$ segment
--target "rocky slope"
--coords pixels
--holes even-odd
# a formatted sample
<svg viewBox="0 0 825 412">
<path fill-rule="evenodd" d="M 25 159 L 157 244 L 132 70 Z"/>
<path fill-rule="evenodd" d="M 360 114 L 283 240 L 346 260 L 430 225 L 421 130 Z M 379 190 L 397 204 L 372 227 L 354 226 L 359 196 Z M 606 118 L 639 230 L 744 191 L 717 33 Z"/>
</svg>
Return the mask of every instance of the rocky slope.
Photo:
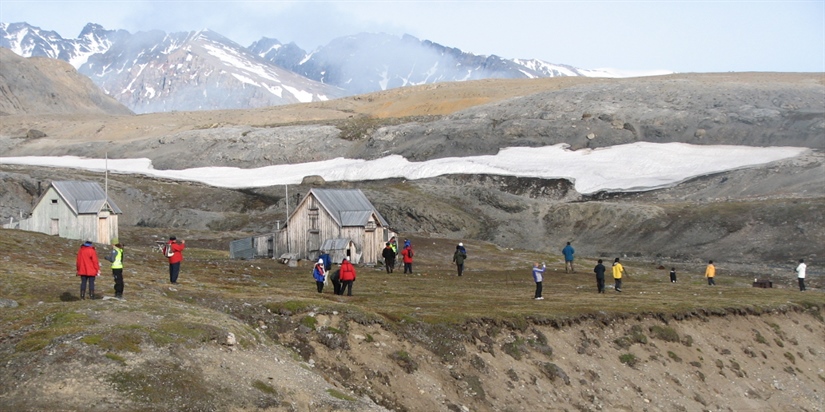
<svg viewBox="0 0 825 412">
<path fill-rule="evenodd" d="M 104 93 L 87 78 L 77 73 L 71 65 L 62 61 L 44 58 L 22 58 L 6 48 L 0 48 L 0 63 L 3 67 L 0 71 L 0 116 L 15 115 L 60 114 L 131 114 L 131 111 Z"/>
<path fill-rule="evenodd" d="M 759 167 L 704 177 L 671 188 L 642 193 L 601 193 L 583 196 L 569 183 L 498 177 L 448 176 L 417 181 L 347 183 L 364 189 L 397 230 L 455 238 L 478 238 L 509 246 L 551 250 L 571 239 L 588 255 L 630 255 L 673 259 L 788 262 L 821 254 L 825 225 L 823 218 L 825 122 L 825 84 L 818 74 L 733 74 L 682 75 L 618 80 L 543 79 L 533 82 L 483 81 L 412 88 L 322 103 L 246 112 L 216 112 L 87 119 L 75 119 L 69 123 L 46 117 L 10 117 L 0 130 L 0 147 L 4 156 L 65 155 L 151 158 L 156 169 L 207 166 L 253 167 L 330 159 L 340 157 L 369 159 L 396 153 L 412 160 L 495 153 L 502 147 L 567 143 L 572 149 L 607 146 L 638 141 L 718 144 L 803 146 L 813 150 L 804 156 Z M 213 227 L 259 232 L 271 229 L 274 217 L 283 220 L 282 187 L 223 192 L 225 198 L 269 199 L 269 205 L 258 209 L 212 206 L 171 210 L 141 190 L 115 191 L 119 204 L 133 205 L 123 222 L 131 224 Z M 29 127 L 45 130 L 49 136 L 32 140 L 13 134 Z M 5 218 L 20 214 L 10 205 L 31 203 L 25 198 L 6 201 Z M 309 187 L 297 187 L 294 192 L 305 192 Z"/>
</svg>

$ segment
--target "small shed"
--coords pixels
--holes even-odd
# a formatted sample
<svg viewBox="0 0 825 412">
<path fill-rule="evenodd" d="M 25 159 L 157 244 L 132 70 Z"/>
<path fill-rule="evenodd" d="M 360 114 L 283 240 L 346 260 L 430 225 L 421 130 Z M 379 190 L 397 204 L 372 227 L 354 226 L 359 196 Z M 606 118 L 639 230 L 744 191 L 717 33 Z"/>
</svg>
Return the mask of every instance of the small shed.
<svg viewBox="0 0 825 412">
<path fill-rule="evenodd" d="M 122 214 L 121 210 L 106 193 L 98 183 L 85 181 L 53 181 L 37 201 L 29 217 L 15 223 L 14 228 L 48 234 L 70 239 L 87 240 L 98 243 L 108 244 L 114 239 L 118 237 L 118 215 Z"/>
<path fill-rule="evenodd" d="M 274 234 L 264 234 L 230 241 L 230 259 L 245 259 L 268 258 L 272 258 L 277 255 L 274 246 Z"/>
<path fill-rule="evenodd" d="M 331 262 L 335 264 L 340 264 L 344 257 L 348 257 L 351 262 L 360 262 L 360 251 L 358 251 L 356 245 L 352 240 L 345 238 L 336 238 L 334 239 L 328 239 L 324 241 L 321 247 L 321 251 L 328 253 L 330 256 Z"/>
</svg>

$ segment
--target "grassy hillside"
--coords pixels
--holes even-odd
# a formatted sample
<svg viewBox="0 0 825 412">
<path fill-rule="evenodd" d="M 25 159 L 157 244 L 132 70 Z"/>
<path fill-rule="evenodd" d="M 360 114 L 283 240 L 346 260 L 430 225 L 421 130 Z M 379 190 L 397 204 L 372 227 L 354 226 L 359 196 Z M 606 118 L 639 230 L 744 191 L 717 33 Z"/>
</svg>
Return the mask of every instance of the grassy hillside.
<svg viewBox="0 0 825 412">
<path fill-rule="evenodd" d="M 750 288 L 753 278 L 719 267 L 718 287 L 707 287 L 698 267 L 680 270 L 678 284 L 670 284 L 665 269 L 628 259 L 624 293 L 595 294 L 591 259 L 580 258 L 576 274 L 565 274 L 559 255 L 507 249 L 480 242 L 465 242 L 470 255 L 464 277 L 456 277 L 450 260 L 455 243 L 451 240 L 410 237 L 417 251 L 413 274 L 386 274 L 382 268 L 359 267 L 352 297 L 317 294 L 307 262 L 294 269 L 273 260 L 229 261 L 226 251 L 198 247 L 209 242 L 209 232 L 177 233 L 189 241 L 178 286 L 169 286 L 166 260 L 151 249 L 153 229 L 124 227 L 123 239 L 137 239 L 126 245 L 125 300 L 80 300 L 73 262 L 80 242 L 20 231 L 2 230 L 0 244 L 4 259 L 0 297 L 7 306 L 0 311 L 0 364 L 6 371 L 0 376 L 0 406 L 8 410 L 121 409 L 130 410 L 311 410 L 452 410 L 459 405 L 471 405 L 473 410 L 496 410 L 505 397 L 494 399 L 495 388 L 533 374 L 533 386 L 588 372 L 566 364 L 591 352 L 616 354 L 587 362 L 621 365 L 636 359 L 623 373 L 631 376 L 661 361 L 665 347 L 647 339 L 667 342 L 675 333 L 675 355 L 697 357 L 688 342 L 708 338 L 695 330 L 688 339 L 683 331 L 722 315 L 791 316 L 801 334 L 790 356 L 822 363 L 824 354 L 804 343 L 824 333 L 821 309 L 825 301 L 820 291 L 799 293 L 788 280 L 776 279 L 778 289 Z M 779 351 L 791 334 L 787 326 L 762 324 L 749 339 L 762 340 Z M 534 301 L 530 269 L 532 261 L 547 262 L 544 301 Z M 607 334 L 584 339 L 601 347 L 565 354 L 564 340 L 570 334 Z M 420 391 L 422 375 L 440 379 L 444 400 Z M 111 277 L 105 263 L 96 287 L 98 296 L 113 296 Z M 522 395 L 525 406 L 542 404 L 538 395 Z M 96 381 L 93 395 L 82 392 L 86 380 Z M 683 319 L 683 329 L 668 329 L 667 322 Z M 776 327 L 785 335 L 765 338 Z M 99 257 L 108 249 L 98 244 Z"/>
</svg>

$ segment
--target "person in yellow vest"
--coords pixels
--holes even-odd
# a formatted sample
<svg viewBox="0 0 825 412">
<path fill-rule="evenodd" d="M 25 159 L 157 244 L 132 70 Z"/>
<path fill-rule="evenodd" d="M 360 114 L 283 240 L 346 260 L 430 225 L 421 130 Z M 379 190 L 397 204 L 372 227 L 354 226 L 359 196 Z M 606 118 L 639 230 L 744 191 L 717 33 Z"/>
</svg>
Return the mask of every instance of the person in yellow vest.
<svg viewBox="0 0 825 412">
<path fill-rule="evenodd" d="M 715 285 L 715 267 L 712 260 L 710 260 L 706 268 L 705 275 L 707 279 L 708 285 L 712 285 L 711 286 Z"/>
<path fill-rule="evenodd" d="M 123 276 L 123 245 L 117 242 L 114 246 L 112 251 L 106 259 L 111 262 L 111 266 L 114 282 L 115 298 L 122 299 L 124 287 Z"/>
<path fill-rule="evenodd" d="M 618 292 L 622 292 L 621 288 L 622 286 L 622 275 L 626 274 L 625 270 L 621 264 L 619 258 L 615 258 L 612 268 L 612 272 L 614 279 L 615 284 L 614 289 Z"/>
</svg>

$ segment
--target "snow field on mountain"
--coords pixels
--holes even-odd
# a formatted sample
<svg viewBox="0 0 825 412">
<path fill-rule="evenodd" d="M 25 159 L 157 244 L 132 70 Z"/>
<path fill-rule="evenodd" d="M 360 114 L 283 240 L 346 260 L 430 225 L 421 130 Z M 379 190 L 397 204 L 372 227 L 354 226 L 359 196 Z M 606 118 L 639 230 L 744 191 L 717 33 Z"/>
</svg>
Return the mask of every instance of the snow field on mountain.
<svg viewBox="0 0 825 412">
<path fill-rule="evenodd" d="M 0 157 L 0 164 L 12 164 L 85 169 L 93 171 L 143 175 L 176 180 L 200 182 L 215 187 L 238 188 L 262 187 L 289 184 L 299 184 L 305 176 L 319 175 L 327 181 L 358 181 L 400 178 L 415 180 L 450 174 L 488 174 L 551 179 L 564 178 L 573 181 L 578 192 L 588 194 L 604 191 L 642 191 L 671 186 L 695 177 L 764 164 L 801 155 L 809 149 L 794 147 L 759 147 L 716 145 L 702 146 L 679 143 L 663 144 L 639 142 L 605 148 L 571 151 L 566 144 L 532 148 L 524 147 L 504 148 L 494 155 L 443 158 L 420 162 L 411 162 L 398 155 L 369 160 L 339 158 L 309 163 L 277 165 L 248 169 L 233 167 L 203 167 L 179 170 L 156 170 L 149 159 L 95 159 L 67 156 Z"/>
</svg>

